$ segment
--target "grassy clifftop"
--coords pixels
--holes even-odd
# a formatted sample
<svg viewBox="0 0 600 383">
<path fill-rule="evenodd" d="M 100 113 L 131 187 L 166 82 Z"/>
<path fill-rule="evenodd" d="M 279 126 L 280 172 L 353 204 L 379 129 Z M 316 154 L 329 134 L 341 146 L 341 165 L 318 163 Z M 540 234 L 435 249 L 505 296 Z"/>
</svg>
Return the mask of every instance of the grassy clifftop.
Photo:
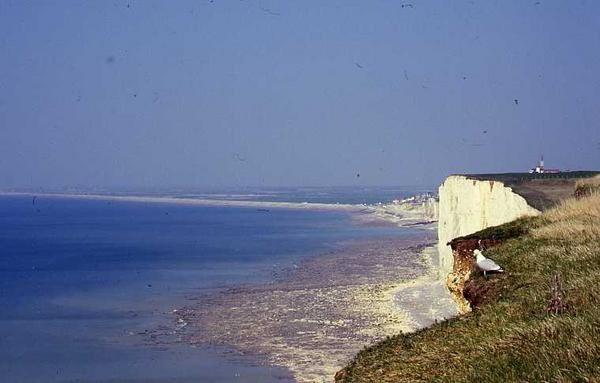
<svg viewBox="0 0 600 383">
<path fill-rule="evenodd" d="M 484 302 L 467 315 L 440 323 L 415 333 L 395 336 L 360 352 L 338 376 L 341 382 L 407 382 L 430 381 L 462 382 L 473 381 L 499 382 L 516 381 L 597 381 L 600 377 L 600 194 L 596 192 L 578 200 L 571 199 L 537 217 L 522 219 L 477 233 L 469 237 L 502 239 L 502 244 L 486 251 L 485 255 L 495 260 L 505 268 L 506 273 L 487 277 L 477 276 L 472 282 L 485 296 Z"/>
</svg>

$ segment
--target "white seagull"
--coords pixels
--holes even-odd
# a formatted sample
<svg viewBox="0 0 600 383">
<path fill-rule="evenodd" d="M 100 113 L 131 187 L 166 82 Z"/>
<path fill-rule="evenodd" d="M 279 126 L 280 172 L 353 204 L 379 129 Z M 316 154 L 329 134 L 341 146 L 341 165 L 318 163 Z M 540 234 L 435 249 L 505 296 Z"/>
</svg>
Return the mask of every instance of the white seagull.
<svg viewBox="0 0 600 383">
<path fill-rule="evenodd" d="M 479 249 L 474 249 L 474 253 L 476 256 L 476 263 L 479 269 L 480 269 L 484 272 L 484 276 L 486 276 L 486 272 L 491 271 L 500 272 L 504 272 L 503 268 L 501 267 L 492 260 L 484 256 Z"/>
</svg>

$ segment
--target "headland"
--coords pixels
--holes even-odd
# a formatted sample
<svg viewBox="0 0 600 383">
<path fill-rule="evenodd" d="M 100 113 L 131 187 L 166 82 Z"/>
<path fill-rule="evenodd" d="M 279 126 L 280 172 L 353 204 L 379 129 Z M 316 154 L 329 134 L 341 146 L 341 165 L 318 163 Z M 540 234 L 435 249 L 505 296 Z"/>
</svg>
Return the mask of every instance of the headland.
<svg viewBox="0 0 600 383">
<path fill-rule="evenodd" d="M 449 177 L 440 189 L 440 224 L 451 225 L 444 233 L 463 232 L 445 243 L 440 239 L 440 258 L 444 261 L 446 245 L 450 250 L 452 265 L 446 281 L 461 309 L 463 315 L 433 325 L 420 331 L 391 337 L 360 352 L 336 377 L 337 382 L 458 382 L 481 381 L 496 382 L 519 381 L 593 381 L 600 377 L 597 361 L 600 357 L 599 307 L 600 235 L 600 178 L 594 172 L 572 174 L 548 175 L 522 175 L 522 180 L 516 180 L 514 175 L 470 175 Z M 474 253 L 476 249 L 502 266 L 506 272 L 484 277 L 475 263 Z"/>
</svg>

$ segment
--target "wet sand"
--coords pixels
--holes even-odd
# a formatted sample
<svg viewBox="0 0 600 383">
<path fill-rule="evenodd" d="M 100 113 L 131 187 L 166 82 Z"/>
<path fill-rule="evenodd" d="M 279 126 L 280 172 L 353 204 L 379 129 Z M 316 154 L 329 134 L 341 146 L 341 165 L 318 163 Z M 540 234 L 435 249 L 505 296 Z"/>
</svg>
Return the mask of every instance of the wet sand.
<svg viewBox="0 0 600 383">
<path fill-rule="evenodd" d="M 238 354 L 260 359 L 266 364 L 287 368 L 292 372 L 298 382 L 328 382 L 333 380 L 334 374 L 362 348 L 390 335 L 411 331 L 435 320 L 451 315 L 453 304 L 445 299 L 445 290 L 435 287 L 434 272 L 430 258 L 432 253 L 423 250 L 435 244 L 435 233 L 429 229 L 410 237 L 377 239 L 344 243 L 338 250 L 306 259 L 277 281 L 260 285 L 243 286 L 195 298 L 190 305 L 175 312 L 178 327 L 177 336 L 180 342 L 201 347 L 224 346 L 234 349 Z"/>
</svg>

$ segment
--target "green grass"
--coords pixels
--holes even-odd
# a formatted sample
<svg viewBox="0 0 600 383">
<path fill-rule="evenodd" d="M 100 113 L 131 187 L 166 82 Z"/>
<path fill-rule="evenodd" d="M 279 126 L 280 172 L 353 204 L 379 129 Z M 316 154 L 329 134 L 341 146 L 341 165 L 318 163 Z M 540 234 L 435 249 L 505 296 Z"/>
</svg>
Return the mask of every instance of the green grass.
<svg viewBox="0 0 600 383">
<path fill-rule="evenodd" d="M 486 255 L 505 267 L 506 273 L 485 278 L 478 276 L 471 282 L 484 287 L 490 284 L 494 286 L 491 300 L 466 315 L 440 323 L 415 333 L 394 336 L 360 352 L 346 367 L 344 382 L 527 382 L 540 381 L 563 382 L 600 380 L 600 236 L 597 229 L 600 224 L 600 196 L 594 195 L 534 218 L 522 219 L 469 236 L 473 238 L 492 238 L 504 240 L 502 244 L 487 251 Z M 549 314 L 547 310 L 551 299 L 551 279 L 558 272 L 562 281 L 567 310 L 559 315 Z M 587 232 L 577 235 L 582 220 L 586 222 Z M 574 230 L 565 230 L 572 222 Z"/>
<path fill-rule="evenodd" d="M 475 233 L 462 237 L 464 239 L 486 239 L 505 240 L 518 237 L 528 233 L 533 228 L 540 225 L 539 219 L 535 217 L 524 217 L 503 225 L 490 227 Z"/>
</svg>

